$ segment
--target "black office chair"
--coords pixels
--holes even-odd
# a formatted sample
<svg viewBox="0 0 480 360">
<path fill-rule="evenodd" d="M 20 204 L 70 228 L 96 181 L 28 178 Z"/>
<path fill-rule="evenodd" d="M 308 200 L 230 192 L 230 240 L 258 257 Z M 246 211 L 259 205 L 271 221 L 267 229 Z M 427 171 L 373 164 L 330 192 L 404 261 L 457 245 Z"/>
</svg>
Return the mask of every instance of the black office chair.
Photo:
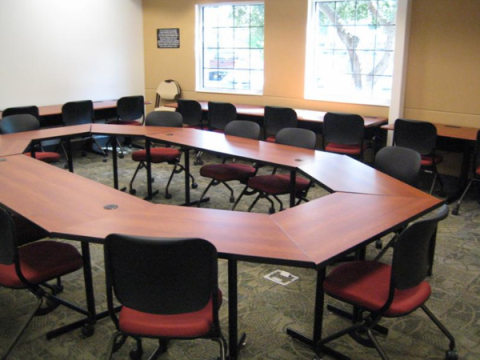
<svg viewBox="0 0 480 360">
<path fill-rule="evenodd" d="M 433 173 L 433 181 L 429 193 L 432 194 L 434 190 L 437 178 L 441 186 L 439 195 L 444 196 L 444 189 L 443 182 L 437 170 L 437 165 L 444 159 L 435 153 L 437 134 L 436 126 L 431 123 L 423 121 L 401 119 L 397 119 L 394 124 L 393 145 L 396 146 L 412 149 L 420 153 L 422 159 L 421 164 L 424 171 Z"/>
<path fill-rule="evenodd" d="M 244 195 L 253 195 L 259 193 L 248 209 L 249 213 L 251 211 L 259 199 L 263 198 L 270 202 L 270 206 L 269 213 L 275 213 L 275 208 L 274 204 L 270 197 L 271 195 L 280 205 L 280 212 L 284 209 L 282 201 L 277 196 L 290 193 L 290 174 L 276 174 L 277 169 L 275 167 L 271 175 L 259 175 L 249 178 L 247 185 L 243 190 L 232 208 L 233 211 L 241 199 Z M 286 145 L 314 150 L 316 142 L 316 136 L 314 132 L 310 130 L 298 128 L 285 128 L 278 132 L 276 138 L 276 143 Z M 312 184 L 312 182 L 300 176 L 296 176 L 295 191 L 295 195 L 298 200 L 297 205 L 302 201 L 308 201 L 306 196 Z"/>
<path fill-rule="evenodd" d="M 323 150 L 329 152 L 340 154 L 348 155 L 363 161 L 366 147 L 364 143 L 364 120 L 361 116 L 353 114 L 346 114 L 329 112 L 324 115 L 323 132 Z"/>
<path fill-rule="evenodd" d="M 208 185 L 203 192 L 197 206 L 199 206 L 210 187 L 222 184 L 228 188 L 230 192 L 230 202 L 233 203 L 235 201 L 234 190 L 229 186 L 227 182 L 232 181 L 238 181 L 241 183 L 246 185 L 248 179 L 255 175 L 258 169 L 252 165 L 235 163 L 235 162 L 226 163 L 227 158 L 224 158 L 222 164 L 210 164 L 202 166 L 200 170 L 200 175 L 211 179 Z M 260 140 L 260 126 L 256 123 L 250 121 L 234 120 L 226 125 L 224 133 L 228 136 L 234 136 L 257 140 Z"/>
<path fill-rule="evenodd" d="M 179 97 L 181 93 L 181 89 L 178 83 L 174 80 L 169 79 L 160 82 L 159 86 L 157 87 L 155 103 L 155 111 L 174 111 L 175 109 L 165 106 L 161 106 L 161 102 L 165 103 L 165 101 L 175 101 Z"/>
<path fill-rule="evenodd" d="M 128 96 L 120 98 L 117 102 L 117 119 L 112 119 L 107 121 L 107 124 L 119 125 L 142 126 L 145 121 L 145 102 L 143 96 Z M 120 150 L 119 158 L 124 158 L 124 150 L 122 144 L 117 136 L 117 145 Z M 124 145 L 128 145 L 131 146 L 131 138 L 127 136 L 124 140 Z M 110 145 L 110 140 L 106 143 Z"/>
<path fill-rule="evenodd" d="M 2 117 L 13 115 L 29 114 L 36 117 L 38 120 L 40 117 L 39 112 L 39 108 L 36 106 L 23 106 L 21 107 L 13 107 L 5 109 L 2 113 Z"/>
<path fill-rule="evenodd" d="M 223 132 L 227 124 L 232 121 L 237 119 L 237 113 L 236 108 L 233 104 L 229 103 L 215 102 L 208 102 L 208 121 L 209 129 L 213 131 L 219 132 Z"/>
<path fill-rule="evenodd" d="M 191 128 L 204 130 L 203 117 L 203 113 L 201 105 L 199 102 L 194 100 L 178 99 L 177 102 L 178 105 L 177 110 L 183 117 L 184 126 Z M 203 165 L 204 163 L 201 157 L 203 153 L 202 151 L 196 151 L 196 158 L 193 165 Z"/>
<path fill-rule="evenodd" d="M 269 106 L 265 106 L 264 111 L 264 124 L 265 140 L 268 142 L 275 142 L 275 137 L 278 132 L 279 131 L 284 128 L 296 128 L 298 120 L 296 112 L 290 108 Z"/>
<path fill-rule="evenodd" d="M 113 234 L 106 238 L 104 247 L 108 310 L 117 330 L 112 337 L 106 358 L 110 359 L 112 354 L 122 346 L 129 335 L 137 341 L 137 347 L 129 353 L 132 359 L 141 359 L 143 352 L 141 337 L 159 339 L 159 346 L 150 359 L 155 359 L 167 350 L 168 341 L 175 339 L 183 340 L 203 338 L 214 340 L 220 344 L 220 359 L 225 360 L 226 344 L 221 331 L 218 312 L 222 301 L 222 296 L 218 286 L 217 250 L 210 242 L 200 239 L 172 239 L 139 237 Z M 122 306 L 118 319 L 114 303 L 114 296 Z"/>
<path fill-rule="evenodd" d="M 28 114 L 21 114 L 17 115 L 12 115 L 4 117 L 0 120 L 0 133 L 5 134 L 9 134 L 27 131 L 32 131 L 40 129 L 40 124 L 39 120 L 35 116 Z M 41 147 L 37 151 L 35 148 L 35 158 L 44 162 L 49 163 L 54 163 L 60 161 L 60 155 L 55 152 L 44 152 Z M 24 154 L 31 157 L 31 152 L 29 152 Z"/>
<path fill-rule="evenodd" d="M 174 166 L 169 178 L 165 191 L 165 198 L 169 200 L 172 196 L 169 192 L 169 187 L 174 175 L 186 170 L 180 163 L 181 151 L 177 149 L 169 147 L 151 147 L 150 151 L 151 155 L 151 163 L 155 164 L 164 163 L 168 163 Z M 183 123 L 181 114 L 177 112 L 167 111 L 154 111 L 147 115 L 146 122 L 146 126 L 177 127 L 182 127 Z M 130 182 L 129 189 L 130 194 L 135 194 L 136 191 L 133 187 L 133 183 L 139 170 L 145 168 L 147 159 L 146 150 L 139 150 L 132 153 L 132 160 L 139 162 L 139 164 Z M 198 187 L 197 183 L 195 182 L 194 178 L 190 173 L 190 177 L 192 182 L 191 187 L 194 189 Z"/>
<path fill-rule="evenodd" d="M 94 111 L 93 102 L 90 100 L 86 100 L 82 101 L 78 101 L 70 102 L 65 103 L 62 107 L 62 120 L 64 126 L 70 126 L 88 124 L 92 124 L 94 121 Z M 92 145 L 95 144 L 98 150 L 99 154 L 103 156 L 103 161 L 106 162 L 107 160 L 107 155 L 97 141 L 93 135 L 89 135 L 82 138 L 83 143 L 82 150 L 82 156 L 86 156 L 85 147 L 86 141 L 90 141 Z M 68 158 L 67 153 L 62 142 L 62 148 L 64 152 L 66 158 Z"/>
<path fill-rule="evenodd" d="M 71 273 L 82 268 L 83 264 L 82 257 L 76 248 L 69 244 L 53 241 L 37 241 L 19 247 L 16 225 L 12 217 L 4 208 L 0 207 L 0 286 L 16 290 L 27 290 L 36 297 L 36 305 L 28 315 L 26 320 L 11 343 L 7 347 L 1 358 L 6 359 L 35 315 L 40 316 L 48 314 L 61 304 L 88 317 L 87 311 L 56 296 L 46 284 L 49 281 Z M 42 307 L 44 298 L 46 301 L 46 307 Z"/>
<path fill-rule="evenodd" d="M 388 358 L 374 334 L 372 330 L 384 317 L 399 317 L 408 315 L 420 307 L 450 341 L 449 349 L 446 353 L 446 359 L 453 360 L 459 358 L 456 351 L 454 337 L 449 332 L 425 305 L 431 294 L 431 287 L 425 279 L 429 268 L 430 242 L 436 230 L 438 222 L 448 217 L 448 207 L 444 205 L 435 215 L 412 224 L 402 232 L 395 242 L 392 265 L 388 265 L 375 261 L 357 261 L 346 263 L 332 270 L 326 278 L 323 284 L 323 288 L 326 294 L 336 299 L 361 309 L 362 317 L 360 321 L 347 328 L 325 338 L 316 344 L 318 350 L 323 345 L 344 335 L 348 334 L 360 344 L 375 348 L 383 360 Z"/>
<path fill-rule="evenodd" d="M 474 161 L 472 162 L 473 168 L 473 176 L 461 196 L 452 212 L 453 215 L 458 215 L 461 203 L 469 190 L 471 186 L 474 182 L 480 182 L 480 131 L 478 131 L 476 140 L 474 156 Z M 480 197 L 478 200 L 480 204 Z"/>
</svg>

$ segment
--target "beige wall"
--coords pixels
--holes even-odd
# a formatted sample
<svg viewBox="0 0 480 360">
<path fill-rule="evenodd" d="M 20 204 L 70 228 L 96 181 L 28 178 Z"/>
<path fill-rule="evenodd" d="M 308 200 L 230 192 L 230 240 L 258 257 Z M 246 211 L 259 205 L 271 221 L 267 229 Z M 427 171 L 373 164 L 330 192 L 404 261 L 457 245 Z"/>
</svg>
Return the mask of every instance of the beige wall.
<svg viewBox="0 0 480 360">
<path fill-rule="evenodd" d="M 172 78 L 178 81 L 182 87 L 183 97 L 200 100 L 215 100 L 249 104 L 276 105 L 331 111 L 357 112 L 363 115 L 388 116 L 388 108 L 378 106 L 367 106 L 304 100 L 304 76 L 306 25 L 308 0 L 265 0 L 265 86 L 263 96 L 231 95 L 195 92 L 195 60 L 194 56 L 195 4 L 221 2 L 213 0 L 144 0 L 144 23 L 146 95 L 149 100 L 154 101 L 156 87 L 161 80 Z M 480 127 L 480 0 L 413 0 L 410 46 L 405 113 L 405 117 Z M 180 28 L 181 49 L 156 49 L 156 28 Z"/>
</svg>

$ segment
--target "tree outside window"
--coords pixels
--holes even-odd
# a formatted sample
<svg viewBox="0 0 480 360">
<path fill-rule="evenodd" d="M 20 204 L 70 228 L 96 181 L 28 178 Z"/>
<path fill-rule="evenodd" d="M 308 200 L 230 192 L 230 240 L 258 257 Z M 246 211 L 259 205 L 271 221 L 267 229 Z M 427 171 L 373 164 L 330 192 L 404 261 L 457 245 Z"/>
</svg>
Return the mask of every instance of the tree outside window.
<svg viewBox="0 0 480 360">
<path fill-rule="evenodd" d="M 198 35 L 197 54 L 197 89 L 201 91 L 212 91 L 238 93 L 261 94 L 263 90 L 264 68 L 264 7 L 263 3 L 231 4 L 198 5 L 199 20 L 197 26 Z"/>
<path fill-rule="evenodd" d="M 395 40 L 395 25 L 397 6 L 396 0 L 312 0 L 309 27 L 306 88 L 306 98 L 315 99 L 388 105 L 390 101 L 393 69 L 393 56 Z"/>
</svg>

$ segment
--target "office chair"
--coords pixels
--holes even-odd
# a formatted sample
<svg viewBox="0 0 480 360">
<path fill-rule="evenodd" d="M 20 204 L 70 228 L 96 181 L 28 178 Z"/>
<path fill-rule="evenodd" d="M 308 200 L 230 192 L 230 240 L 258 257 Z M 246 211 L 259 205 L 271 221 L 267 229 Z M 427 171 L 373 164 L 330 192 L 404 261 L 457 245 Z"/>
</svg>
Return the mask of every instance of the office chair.
<svg viewBox="0 0 480 360">
<path fill-rule="evenodd" d="M 20 107 L 13 107 L 5 109 L 2 113 L 2 117 L 13 115 L 29 114 L 36 117 L 38 119 L 40 119 L 39 110 L 40 109 L 36 106 L 24 106 Z"/>
<path fill-rule="evenodd" d="M 249 213 L 251 211 L 260 198 L 265 198 L 270 204 L 269 214 L 275 213 L 275 207 L 273 202 L 270 198 L 271 195 L 280 205 L 280 212 L 284 209 L 282 201 L 277 196 L 290 193 L 290 174 L 276 174 L 276 169 L 275 167 L 271 175 L 257 175 L 248 179 L 247 185 L 242 192 L 233 206 L 232 211 L 236 207 L 243 195 L 253 195 L 259 193 L 248 209 Z M 314 150 L 316 142 L 316 136 L 314 132 L 310 130 L 298 128 L 286 128 L 278 131 L 275 142 L 278 144 L 293 146 Z M 295 191 L 298 205 L 302 201 L 309 201 L 306 197 L 308 191 L 311 186 L 312 182 L 300 176 L 296 176 Z"/>
<path fill-rule="evenodd" d="M 9 134 L 27 131 L 32 131 L 40 129 L 40 124 L 39 120 L 35 116 L 28 114 L 20 114 L 16 115 L 12 115 L 4 117 L 0 121 L 0 133 L 5 134 Z M 49 163 L 54 163 L 60 161 L 60 155 L 55 152 L 43 152 L 40 146 L 39 151 L 35 151 L 35 158 L 44 162 Z M 31 152 L 29 152 L 24 154 L 31 157 Z"/>
<path fill-rule="evenodd" d="M 179 97 L 181 93 L 181 89 L 178 83 L 174 80 L 167 80 L 161 81 L 157 88 L 156 94 L 155 105 L 155 111 L 175 111 L 174 108 L 164 106 L 160 106 L 163 100 L 163 105 L 167 101 L 175 101 Z"/>
<path fill-rule="evenodd" d="M 452 214 L 458 216 L 461 203 L 463 199 L 469 190 L 473 182 L 480 182 L 480 131 L 478 131 L 477 134 L 475 148 L 473 166 L 473 176 L 472 178 L 463 192 L 454 209 L 452 209 Z M 478 200 L 480 204 L 480 197 Z"/>
<path fill-rule="evenodd" d="M 443 182 L 437 170 L 437 164 L 441 163 L 443 159 L 440 155 L 435 154 L 435 150 L 437 134 L 436 126 L 431 123 L 423 121 L 401 119 L 397 119 L 394 124 L 393 145 L 396 146 L 412 149 L 420 153 L 422 160 L 421 159 L 422 170 L 433 173 L 433 181 L 429 193 L 432 194 L 436 183 L 437 177 L 440 184 L 440 196 L 444 196 L 444 189 Z"/>
<path fill-rule="evenodd" d="M 233 104 L 229 103 L 215 102 L 208 102 L 208 125 L 210 130 L 218 132 L 223 132 L 227 124 L 232 121 L 237 119 L 237 113 L 236 108 Z"/>
<path fill-rule="evenodd" d="M 204 130 L 202 107 L 200 103 L 194 100 L 178 99 L 177 102 L 178 105 L 177 110 L 183 117 L 184 126 L 191 128 Z M 201 157 L 203 153 L 202 151 L 196 151 L 196 158 L 193 165 L 203 165 L 204 163 Z"/>
<path fill-rule="evenodd" d="M 376 338 L 372 329 L 384 317 L 399 317 L 408 315 L 420 307 L 450 341 L 449 348 L 446 352 L 446 359 L 453 360 L 459 358 L 456 351 L 454 337 L 432 313 L 425 304 L 431 294 L 431 287 L 425 280 L 429 266 L 430 241 L 435 232 L 438 222 L 448 217 L 448 207 L 444 205 L 435 215 L 412 224 L 402 232 L 395 242 L 392 265 L 387 265 L 377 261 L 369 261 L 365 260 L 346 263 L 337 267 L 330 272 L 323 283 L 323 288 L 326 294 L 336 299 L 359 308 L 363 315 L 360 321 L 347 328 L 325 338 L 317 343 L 317 349 L 329 342 L 347 334 L 359 343 L 365 346 L 374 347 L 382 359 L 389 359 Z M 366 334 L 366 338 L 360 334 Z"/>
<path fill-rule="evenodd" d="M 129 335 L 136 340 L 136 348 L 130 352 L 130 359 L 141 359 L 143 352 L 141 337 L 158 338 L 159 346 L 150 359 L 155 359 L 167 350 L 168 341 L 175 339 L 183 340 L 203 338 L 214 340 L 220 344 L 220 359 L 225 360 L 226 356 L 225 352 L 226 344 L 221 331 L 218 313 L 223 296 L 218 288 L 217 250 L 210 242 L 200 239 L 174 239 L 152 238 L 112 234 L 106 238 L 104 249 L 108 310 L 117 330 L 112 336 L 106 358 L 110 359 L 113 353 L 121 347 Z M 122 306 L 118 318 L 113 301 L 114 296 Z"/>
<path fill-rule="evenodd" d="M 120 98 L 117 102 L 117 119 L 112 119 L 107 121 L 107 124 L 119 125 L 142 126 L 145 121 L 145 104 L 143 96 L 128 96 Z M 116 146 L 120 149 L 119 158 L 124 158 L 124 150 L 122 144 L 117 136 L 117 142 Z M 127 136 L 124 140 L 124 145 L 131 145 L 131 138 Z M 110 144 L 110 139 L 107 143 L 107 145 Z"/>
<path fill-rule="evenodd" d="M 26 320 L 11 343 L 6 347 L 6 351 L 1 358 L 6 359 L 18 341 L 33 317 L 45 315 L 51 312 L 61 304 L 84 315 L 88 315 L 88 312 L 56 296 L 50 287 L 47 282 L 73 272 L 82 268 L 83 264 L 82 257 L 76 248 L 69 244 L 53 241 L 36 241 L 19 247 L 17 229 L 13 218 L 4 208 L 0 207 L 0 286 L 16 290 L 27 290 L 36 297 L 37 301 L 35 307 L 28 315 Z M 42 307 L 44 298 L 46 302 L 46 307 Z"/>
<path fill-rule="evenodd" d="M 269 106 L 265 106 L 264 111 L 264 122 L 265 140 L 268 142 L 275 142 L 275 136 L 281 129 L 286 128 L 297 128 L 297 114 L 293 109 L 289 108 Z"/>
<path fill-rule="evenodd" d="M 174 167 L 170 175 L 165 191 L 165 198 L 169 200 L 172 196 L 168 190 L 171 182 L 174 175 L 186 170 L 180 163 L 181 151 L 177 149 L 169 147 L 151 147 L 150 151 L 151 155 L 151 164 L 167 163 L 175 166 Z M 147 115 L 146 122 L 146 126 L 179 127 L 183 126 L 182 116 L 178 112 L 164 111 L 154 111 Z M 135 194 L 136 191 L 133 187 L 133 183 L 139 170 L 145 168 L 147 159 L 146 150 L 139 150 L 132 153 L 132 160 L 139 162 L 139 164 L 130 182 L 129 189 L 130 194 Z M 190 177 L 192 182 L 191 186 L 194 190 L 198 185 L 190 173 Z M 146 180 L 153 182 L 153 179 Z"/>
<path fill-rule="evenodd" d="M 329 152 L 340 154 L 348 155 L 363 161 L 366 147 L 364 143 L 364 120 L 360 115 L 335 113 L 327 112 L 324 117 L 323 130 L 323 150 Z"/>
<path fill-rule="evenodd" d="M 70 126 L 88 124 L 92 124 L 94 121 L 94 113 L 93 102 L 90 100 L 83 100 L 85 101 L 66 102 L 62 107 L 62 120 L 64 126 Z M 97 141 L 93 135 L 83 136 L 82 156 L 86 156 L 86 153 L 84 149 L 85 143 L 88 140 L 92 142 L 92 146 L 94 143 L 98 149 L 100 155 L 104 157 L 102 162 L 107 162 L 107 155 Z M 67 154 L 62 141 L 62 148 L 66 158 Z"/>
<path fill-rule="evenodd" d="M 375 157 L 375 168 L 380 171 L 409 185 L 416 187 L 418 184 L 418 179 L 421 166 L 421 157 L 419 153 L 414 150 L 406 148 L 388 146 L 390 147 L 385 147 L 378 151 Z M 378 239 L 375 244 L 377 249 L 382 249 L 382 240 Z M 392 239 L 388 245 L 392 244 L 396 239 Z"/>
<path fill-rule="evenodd" d="M 203 192 L 197 206 L 199 207 L 204 197 L 211 186 L 215 186 L 221 184 L 225 185 L 230 191 L 230 202 L 233 203 L 235 201 L 234 190 L 229 186 L 227 182 L 232 181 L 238 181 L 241 183 L 246 185 L 248 179 L 255 175 L 257 171 L 257 168 L 251 165 L 231 162 L 226 164 L 227 158 L 224 158 L 222 164 L 210 164 L 202 166 L 200 170 L 200 175 L 211 179 L 208 185 Z M 260 140 L 260 126 L 256 123 L 250 121 L 234 120 L 226 125 L 224 133 L 228 136 L 234 136 L 257 140 Z"/>
</svg>

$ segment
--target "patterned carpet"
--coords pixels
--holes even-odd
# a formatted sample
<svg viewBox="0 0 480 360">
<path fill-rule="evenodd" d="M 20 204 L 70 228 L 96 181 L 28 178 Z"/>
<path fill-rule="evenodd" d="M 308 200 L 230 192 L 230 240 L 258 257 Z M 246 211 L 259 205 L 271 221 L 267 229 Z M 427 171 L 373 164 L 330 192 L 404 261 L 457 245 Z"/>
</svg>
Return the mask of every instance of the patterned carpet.
<svg viewBox="0 0 480 360">
<path fill-rule="evenodd" d="M 314 354 L 308 347 L 288 337 L 284 331 L 289 327 L 311 335 L 314 300 L 315 272 L 311 270 L 241 262 L 239 266 L 239 330 L 248 333 L 246 346 L 241 351 L 241 359 L 273 359 L 277 360 L 312 359 Z M 434 274 L 429 280 L 432 285 L 433 293 L 428 303 L 430 308 L 456 336 L 458 351 L 461 359 L 480 359 L 480 210 L 473 190 L 463 202 L 459 217 L 451 216 L 441 223 L 438 234 Z M 86 338 L 78 330 L 50 341 L 45 340 L 45 332 L 78 319 L 78 315 L 62 306 L 47 316 L 35 317 L 9 358 L 13 360 L 38 359 L 102 359 L 114 327 L 109 318 L 97 323 L 94 336 Z M 442 359 L 449 342 L 420 310 L 407 317 L 382 321 L 390 330 L 388 337 L 380 337 L 381 344 L 392 359 Z M 24 317 L 34 305 L 34 298 L 29 293 L 0 288 L 0 354 L 18 329 Z M 205 340 L 171 342 L 168 352 L 160 359 L 215 359 L 217 355 L 217 343 Z M 92 154 L 82 158 L 78 152 L 74 162 L 76 173 L 96 181 L 112 186 L 111 158 L 104 164 L 99 156 Z M 105 309 L 105 296 L 102 246 L 91 245 L 97 310 Z M 375 350 L 362 347 L 347 336 L 332 343 L 332 347 L 356 359 L 378 359 Z M 84 305 L 83 278 L 81 271 L 64 278 L 65 289 L 62 295 L 65 299 Z M 184 175 L 175 175 L 171 189 L 172 199 L 165 200 L 162 193 L 155 197 L 154 203 L 179 204 L 183 202 Z M 221 185 L 209 190 L 210 202 L 201 206 L 222 209 L 230 209 L 228 190 Z M 127 186 L 136 165 L 128 154 L 119 161 L 119 177 L 121 186 Z M 277 269 L 288 271 L 300 279 L 283 287 L 263 277 Z M 155 187 L 163 191 L 170 172 L 171 166 L 154 165 Z M 347 321 L 327 312 L 325 318 L 324 332 L 328 334 L 348 325 Z M 192 170 L 200 186 L 192 192 L 192 198 L 197 199 L 208 182 L 198 176 L 199 166 L 193 166 Z M 226 295 L 227 290 L 226 261 L 219 260 L 220 285 Z M 145 172 L 141 172 L 135 184 L 138 198 L 146 195 Z M 127 359 L 134 342 L 129 339 L 114 359 Z M 228 335 L 227 298 L 221 310 L 221 322 L 224 334 Z M 158 344 L 152 340 L 145 340 L 145 360 Z M 309 194 L 310 200 L 328 194 L 316 185 Z M 253 211 L 267 213 L 269 204 L 263 199 Z M 254 198 L 246 196 L 237 209 L 244 212 Z M 219 162 L 217 156 L 204 154 L 203 158 L 206 163 Z M 368 246 L 367 256 L 371 258 L 378 253 L 374 246 Z M 454 190 L 455 180 L 446 178 L 450 192 Z M 333 300 L 327 298 L 327 304 L 336 304 Z M 241 190 L 241 186 L 235 186 L 236 194 Z"/>
</svg>

